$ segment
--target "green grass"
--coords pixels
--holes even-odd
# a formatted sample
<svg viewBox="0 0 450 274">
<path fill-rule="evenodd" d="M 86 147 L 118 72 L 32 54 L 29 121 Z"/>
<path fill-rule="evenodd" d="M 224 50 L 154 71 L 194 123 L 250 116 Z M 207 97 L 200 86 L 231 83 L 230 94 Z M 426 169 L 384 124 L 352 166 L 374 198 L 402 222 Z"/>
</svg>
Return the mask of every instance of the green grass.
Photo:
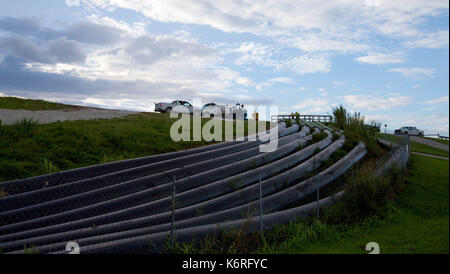
<svg viewBox="0 0 450 274">
<path fill-rule="evenodd" d="M 448 145 L 449 145 L 449 140 L 435 138 L 427 137 L 422 137 L 426 139 L 427 139 L 441 143 Z"/>
<path fill-rule="evenodd" d="M 288 237 L 280 242 L 270 243 L 260 250 L 261 253 L 310 253 L 318 254 L 329 253 L 367 253 L 364 246 L 369 242 L 377 242 L 380 247 L 380 253 L 449 253 L 449 164 L 447 160 L 438 159 L 412 154 L 407 187 L 388 208 L 389 210 L 385 217 L 368 217 L 362 221 L 355 224 L 330 225 L 315 221 L 309 224 L 305 222 L 296 222 L 282 226 L 269 233 L 278 233 L 282 235 L 288 234 Z M 276 235 L 269 235 L 272 239 L 276 239 Z"/>
<path fill-rule="evenodd" d="M 0 97 L 0 108 L 7 109 L 13 109 L 18 110 L 16 109 L 29 110 L 57 110 L 64 109 L 77 108 L 77 106 L 73 106 L 57 103 L 40 100 L 27 99 L 23 99 L 15 97 Z"/>
<path fill-rule="evenodd" d="M 411 147 L 411 151 L 415 152 L 419 152 L 424 153 L 436 155 L 447 157 L 449 157 L 449 152 L 433 147 L 419 143 L 411 141 L 410 143 Z"/>
<path fill-rule="evenodd" d="M 188 141 L 174 142 L 170 136 L 170 128 L 175 119 L 170 119 L 168 114 L 142 113 L 121 118 L 57 122 L 48 124 L 36 124 L 32 121 L 22 121 L 14 125 L 0 125 L 0 181 L 24 178 L 64 170 L 113 161 L 163 153 L 197 147 L 208 143 L 204 141 Z M 247 134 L 247 120 L 245 126 L 245 134 Z M 202 119 L 203 124 L 210 119 Z M 260 124 L 266 123 L 260 120 Z"/>
<path fill-rule="evenodd" d="M 433 147 L 419 143 L 412 141 L 410 143 L 411 147 L 411 151 L 424 153 L 436 155 L 447 157 L 449 157 L 449 152 Z M 390 134 L 379 134 L 379 136 L 383 139 L 396 143 L 400 143 L 405 136 L 402 136 Z"/>
</svg>

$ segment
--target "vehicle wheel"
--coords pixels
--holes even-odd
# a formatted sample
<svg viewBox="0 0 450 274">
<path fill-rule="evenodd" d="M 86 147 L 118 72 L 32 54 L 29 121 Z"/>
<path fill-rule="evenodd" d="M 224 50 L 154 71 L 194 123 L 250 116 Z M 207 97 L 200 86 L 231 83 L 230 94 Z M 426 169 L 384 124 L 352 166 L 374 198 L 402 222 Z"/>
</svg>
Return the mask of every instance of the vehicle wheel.
<svg viewBox="0 0 450 274">
<path fill-rule="evenodd" d="M 418 136 L 423 137 L 423 134 L 421 133 L 418 134 L 420 135 Z"/>
<path fill-rule="evenodd" d="M 170 108 L 169 106 L 167 109 L 166 107 L 165 113 L 170 113 L 172 110 L 171 106 Z"/>
<path fill-rule="evenodd" d="M 210 114 L 210 118 L 214 118 L 214 114 Z"/>
</svg>

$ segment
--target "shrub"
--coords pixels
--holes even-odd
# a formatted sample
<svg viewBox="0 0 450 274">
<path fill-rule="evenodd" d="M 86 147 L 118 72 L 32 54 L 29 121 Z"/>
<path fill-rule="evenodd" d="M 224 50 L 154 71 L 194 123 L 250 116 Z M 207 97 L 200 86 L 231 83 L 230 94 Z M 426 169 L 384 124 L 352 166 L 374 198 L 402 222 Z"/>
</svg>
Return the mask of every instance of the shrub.
<svg viewBox="0 0 450 274">
<path fill-rule="evenodd" d="M 332 136 L 332 140 L 333 142 L 339 139 L 340 137 L 340 136 L 337 132 L 333 132 Z"/>
<path fill-rule="evenodd" d="M 318 142 L 324 139 L 329 136 L 324 132 L 319 132 L 321 133 L 315 134 L 312 135 L 312 139 L 311 143 L 313 144 Z"/>
<path fill-rule="evenodd" d="M 286 127 L 288 127 L 292 126 L 292 122 L 289 118 L 288 120 L 284 120 L 285 124 L 286 122 Z"/>
<path fill-rule="evenodd" d="M 380 130 L 381 123 L 373 122 L 369 125 L 364 124 L 364 118 L 361 114 L 356 112 L 352 115 L 348 113 L 342 105 L 333 109 L 334 121 L 336 127 L 344 130 L 344 134 L 346 138 L 344 149 L 347 151 L 349 151 L 361 141 L 365 143 L 368 151 L 368 156 L 378 156 L 381 152 L 377 144 L 377 134 Z"/>
<path fill-rule="evenodd" d="M 354 223 L 360 221 L 369 216 L 384 216 L 388 209 L 388 204 L 404 186 L 405 182 L 399 169 L 394 168 L 381 177 L 375 177 L 369 170 L 360 170 L 349 179 L 347 184 L 344 188 L 345 192 L 341 200 L 326 210 L 324 220 L 328 223 Z"/>
<path fill-rule="evenodd" d="M 15 124 L 16 127 L 18 132 L 22 135 L 20 136 L 30 136 L 34 130 L 37 126 L 37 121 L 31 118 L 30 119 L 24 118 L 21 121 Z"/>
<path fill-rule="evenodd" d="M 57 172 L 58 170 L 57 166 L 50 160 L 46 158 L 42 158 L 41 160 L 45 174 L 48 174 Z"/>
<path fill-rule="evenodd" d="M 347 112 L 345 108 L 341 105 L 339 107 L 335 107 L 332 111 L 334 116 L 334 121 L 336 128 L 340 129 L 344 129 L 347 122 Z"/>
<path fill-rule="evenodd" d="M 295 114 L 295 119 L 296 123 L 300 125 L 300 115 L 297 111 Z"/>
</svg>

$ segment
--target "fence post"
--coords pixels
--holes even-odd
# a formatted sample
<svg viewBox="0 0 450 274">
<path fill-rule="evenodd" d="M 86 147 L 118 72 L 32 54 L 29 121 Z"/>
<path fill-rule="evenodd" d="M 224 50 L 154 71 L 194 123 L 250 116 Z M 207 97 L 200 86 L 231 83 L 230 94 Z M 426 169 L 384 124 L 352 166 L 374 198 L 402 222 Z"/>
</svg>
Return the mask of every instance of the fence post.
<svg viewBox="0 0 450 274">
<path fill-rule="evenodd" d="M 260 229 L 261 243 L 263 243 L 263 216 L 262 199 L 262 187 L 261 178 L 261 174 L 259 174 L 259 198 L 260 216 Z"/>
<path fill-rule="evenodd" d="M 319 199 L 320 201 L 320 196 L 319 191 L 320 191 L 318 179 L 316 176 L 317 193 L 317 219 L 320 219 L 320 204 Z"/>
<path fill-rule="evenodd" d="M 173 186 L 172 201 L 171 224 L 171 246 L 172 250 L 174 246 L 174 231 L 175 213 L 175 195 L 176 189 L 175 185 L 176 181 L 176 176 L 174 176 L 173 179 Z"/>
<path fill-rule="evenodd" d="M 319 183 L 318 178 L 316 173 L 315 175 L 316 169 L 316 159 L 314 159 L 313 164 L 313 170 L 315 178 L 316 190 L 316 203 L 317 219 L 321 218 L 320 217 L 320 211 L 319 196 L 320 198 L 319 191 Z"/>
</svg>

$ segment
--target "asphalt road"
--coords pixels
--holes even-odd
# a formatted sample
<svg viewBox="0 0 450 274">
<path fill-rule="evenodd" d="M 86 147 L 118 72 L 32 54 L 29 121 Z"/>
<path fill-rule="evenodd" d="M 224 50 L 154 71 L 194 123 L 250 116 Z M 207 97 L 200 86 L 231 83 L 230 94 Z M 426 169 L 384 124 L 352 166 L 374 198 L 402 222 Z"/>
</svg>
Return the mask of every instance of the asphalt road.
<svg viewBox="0 0 450 274">
<path fill-rule="evenodd" d="M 447 151 L 449 151 L 449 145 L 448 145 L 441 143 L 428 139 L 415 136 L 410 136 L 410 140 L 415 142 L 430 146 Z"/>
</svg>

